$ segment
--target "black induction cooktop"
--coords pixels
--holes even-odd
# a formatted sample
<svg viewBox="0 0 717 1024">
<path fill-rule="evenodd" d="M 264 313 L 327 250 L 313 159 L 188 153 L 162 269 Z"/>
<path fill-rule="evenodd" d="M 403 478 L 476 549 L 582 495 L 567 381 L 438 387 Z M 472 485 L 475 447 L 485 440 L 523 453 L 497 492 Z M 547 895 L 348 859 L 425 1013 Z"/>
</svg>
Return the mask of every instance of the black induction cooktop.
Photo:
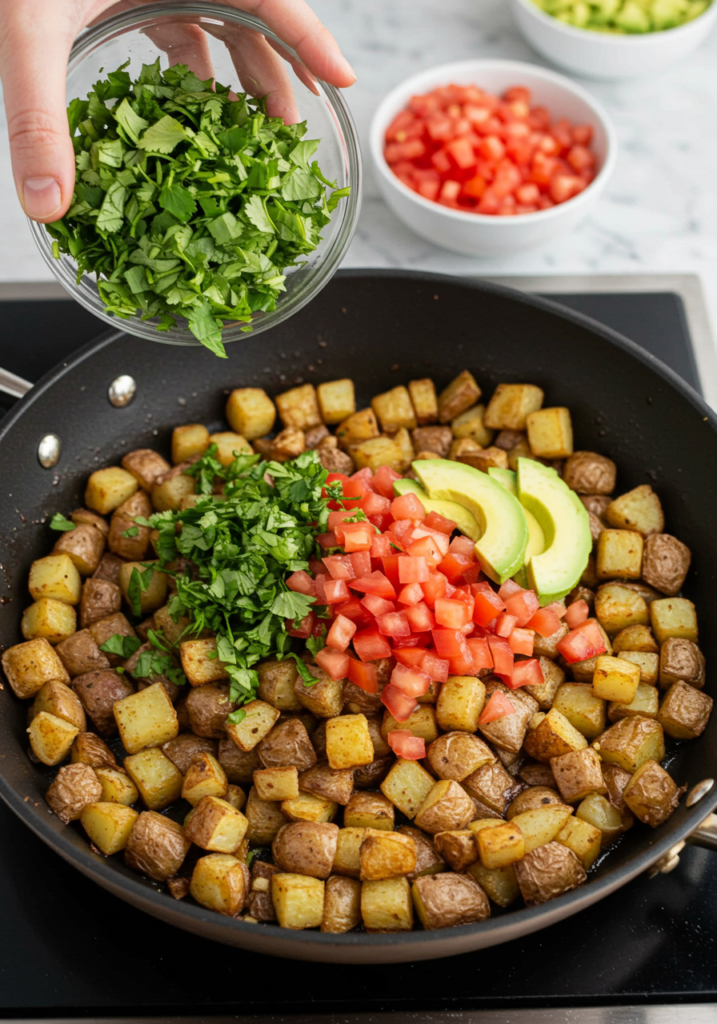
<svg viewBox="0 0 717 1024">
<path fill-rule="evenodd" d="M 600 1006 L 711 1003 L 717 1001 L 717 861 L 706 851 L 688 847 L 672 874 L 638 879 L 588 910 L 548 929 L 508 944 L 433 963 L 355 967 L 282 961 L 214 944 L 150 918 L 94 885 L 61 860 L 0 803 L 0 1017 L 110 1017 L 257 1015 L 265 1018 L 332 1013 L 341 1021 L 347 1014 L 393 1012 L 398 1023 L 405 1016 L 440 1011 L 512 1010 Z M 700 382 L 681 296 L 668 291 L 556 294 L 553 288 L 549 297 L 615 328 L 656 354 L 699 390 Z M 102 325 L 70 300 L 3 298 L 0 293 L 0 366 L 34 381 L 74 349 L 101 333 Z M 8 409 L 13 400 L 0 398 L 0 407 Z"/>
</svg>

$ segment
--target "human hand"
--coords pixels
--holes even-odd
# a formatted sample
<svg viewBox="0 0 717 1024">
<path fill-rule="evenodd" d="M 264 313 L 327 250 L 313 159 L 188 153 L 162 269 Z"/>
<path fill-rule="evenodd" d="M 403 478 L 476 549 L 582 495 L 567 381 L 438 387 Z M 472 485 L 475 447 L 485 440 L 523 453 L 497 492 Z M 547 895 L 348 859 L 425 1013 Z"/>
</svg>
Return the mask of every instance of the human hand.
<svg viewBox="0 0 717 1024">
<path fill-rule="evenodd" d="M 21 204 L 30 218 L 47 223 L 61 218 L 70 206 L 74 185 L 75 160 L 66 115 L 65 83 L 68 57 L 75 38 L 82 29 L 128 7 L 139 6 L 148 0 L 7 0 L 0 0 L 0 77 L 2 81 L 15 184 Z M 256 15 L 299 56 L 306 68 L 315 76 L 338 87 L 349 87 L 356 78 L 330 33 L 303 0 L 222 0 L 226 4 Z M 295 121 L 296 109 L 284 62 L 276 47 L 259 34 L 244 30 L 226 41 L 244 89 L 255 95 L 267 95 L 268 113 Z M 152 38 L 170 56 L 170 63 L 187 63 L 202 78 L 213 76 L 207 45 L 202 46 L 201 30 L 178 22 Z"/>
</svg>

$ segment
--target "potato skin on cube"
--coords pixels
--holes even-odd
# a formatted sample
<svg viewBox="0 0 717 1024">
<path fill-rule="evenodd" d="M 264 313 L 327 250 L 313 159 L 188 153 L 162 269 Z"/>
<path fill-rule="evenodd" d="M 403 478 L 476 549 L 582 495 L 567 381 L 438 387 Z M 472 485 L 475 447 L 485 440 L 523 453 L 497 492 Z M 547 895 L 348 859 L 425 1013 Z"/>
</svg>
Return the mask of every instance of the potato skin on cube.
<svg viewBox="0 0 717 1024">
<path fill-rule="evenodd" d="M 74 725 L 81 732 L 86 731 L 86 716 L 80 700 L 67 684 L 58 680 L 50 680 L 43 685 L 34 698 L 30 713 L 31 720 L 42 711 L 47 712 Z"/>
<path fill-rule="evenodd" d="M 144 802 L 149 809 L 155 811 L 163 810 L 180 797 L 182 789 L 182 774 L 159 748 L 150 748 L 129 756 L 124 761 L 124 767 L 137 787 Z"/>
<path fill-rule="evenodd" d="M 85 806 L 102 801 L 102 786 L 94 769 L 86 764 L 70 764 L 60 768 L 46 794 L 46 800 L 52 810 L 64 824 L 79 819 Z"/>
<path fill-rule="evenodd" d="M 72 679 L 72 686 L 97 731 L 101 736 L 108 737 L 116 735 L 117 727 L 113 712 L 114 704 L 134 692 L 134 687 L 126 676 L 121 676 L 113 670 L 87 672 Z"/>
<path fill-rule="evenodd" d="M 276 406 L 263 389 L 255 388 L 240 388 L 232 391 L 227 401 L 225 409 L 226 417 L 232 429 L 250 441 L 270 433 L 273 429 L 276 416 Z"/>
<path fill-rule="evenodd" d="M 353 791 L 354 770 L 350 769 L 332 769 L 327 762 L 321 762 L 301 774 L 298 780 L 298 790 L 315 795 L 344 806 L 349 802 Z"/>
<path fill-rule="evenodd" d="M 367 829 L 362 827 L 347 826 L 340 829 L 337 838 L 337 845 L 332 870 L 339 874 L 358 879 L 360 875 L 360 851 Z"/>
<path fill-rule="evenodd" d="M 380 785 L 381 791 L 388 800 L 409 819 L 414 818 L 435 783 L 434 779 L 418 762 L 399 758 L 392 766 L 387 775 Z"/>
<path fill-rule="evenodd" d="M 336 853 L 339 831 L 339 827 L 332 823 L 301 821 L 284 825 L 274 838 L 272 848 L 274 862 L 285 872 L 307 875 L 320 879 L 327 879 L 331 873 Z"/>
<path fill-rule="evenodd" d="M 650 759 L 644 762 L 633 775 L 624 790 L 625 803 L 640 821 L 654 828 L 666 821 L 678 806 L 680 797 L 685 788 L 680 789 L 669 774 L 655 761 Z"/>
<path fill-rule="evenodd" d="M 46 638 L 37 638 L 7 648 L 2 654 L 1 662 L 3 671 L 15 695 L 20 698 L 34 697 L 46 682 L 53 680 L 69 683 L 70 677 L 57 652 Z"/>
<path fill-rule="evenodd" d="M 167 593 L 167 577 L 165 573 L 158 571 L 159 562 L 148 563 L 126 562 L 120 567 L 119 580 L 119 585 L 125 600 L 129 603 L 128 593 L 130 581 L 134 570 L 138 571 L 141 577 L 150 570 L 144 567 L 148 566 L 154 570 L 146 589 L 141 592 L 140 603 L 141 611 L 143 615 L 149 614 L 166 603 Z"/>
<path fill-rule="evenodd" d="M 106 856 L 110 856 L 126 848 L 129 838 L 139 816 L 137 811 L 124 805 L 99 801 L 83 807 L 80 817 L 81 824 L 92 843 Z"/>
<path fill-rule="evenodd" d="M 647 584 L 669 596 L 675 596 L 682 588 L 691 563 L 691 553 L 689 548 L 675 537 L 662 533 L 652 533 L 646 538 L 643 553 L 642 576 Z"/>
<path fill-rule="evenodd" d="M 370 764 L 374 759 L 374 748 L 369 731 L 366 717 L 362 714 L 341 715 L 327 719 L 326 725 L 326 739 L 327 757 L 330 767 L 337 770 Z"/>
<path fill-rule="evenodd" d="M 582 750 L 569 752 L 552 759 L 550 764 L 563 800 L 569 803 L 581 800 L 591 792 L 606 793 L 607 789 L 603 778 L 600 759 L 596 751 L 590 747 Z"/>
<path fill-rule="evenodd" d="M 483 393 L 470 371 L 464 370 L 438 395 L 438 407 L 439 419 L 441 423 L 448 423 L 477 403 Z"/>
<path fill-rule="evenodd" d="M 126 470 L 116 466 L 101 468 L 91 474 L 88 481 L 84 497 L 85 505 L 90 509 L 102 515 L 106 515 L 112 512 L 132 495 L 138 488 L 138 483 L 134 476 Z"/>
<path fill-rule="evenodd" d="M 692 640 L 676 637 L 670 637 L 665 640 L 660 651 L 659 666 L 659 682 L 661 687 L 668 687 L 679 679 L 698 689 L 703 688 L 705 681 L 705 658 L 699 648 Z"/>
<path fill-rule="evenodd" d="M 442 779 L 451 779 L 461 782 L 474 772 L 483 766 L 495 762 L 495 756 L 486 743 L 477 736 L 461 731 L 453 731 L 442 734 L 429 745 L 427 752 L 428 762 L 438 777 Z"/>
<path fill-rule="evenodd" d="M 76 612 L 74 607 L 62 601 L 50 598 L 40 598 L 27 608 L 22 615 L 21 624 L 21 631 L 26 640 L 41 639 L 47 639 L 51 644 L 55 645 L 71 636 L 76 630 Z"/>
<path fill-rule="evenodd" d="M 573 750 L 578 750 L 587 746 L 587 739 L 562 714 L 553 707 L 537 727 L 526 734 L 524 746 L 525 752 L 536 760 L 548 763 L 552 758 Z"/>
<path fill-rule="evenodd" d="M 98 766 L 94 770 L 101 785 L 102 792 L 100 799 L 105 802 L 119 803 L 128 806 L 136 802 L 139 798 L 139 793 L 135 785 L 126 773 L 120 769 L 107 766 Z"/>
<path fill-rule="evenodd" d="M 263 801 L 259 797 L 253 785 L 249 792 L 244 812 L 248 822 L 247 838 L 250 844 L 260 846 L 270 845 L 281 828 L 287 824 L 287 820 L 281 809 L 280 805 L 275 802 Z"/>
<path fill-rule="evenodd" d="M 249 889 L 249 872 L 245 864 L 233 856 L 221 853 L 211 853 L 197 861 L 192 874 L 189 891 L 191 895 L 200 905 L 226 916 L 235 917 L 244 907 Z"/>
<path fill-rule="evenodd" d="M 220 682 L 212 682 L 191 689 L 186 698 L 185 705 L 189 726 L 196 735 L 207 738 L 226 739 L 225 725 L 228 715 L 236 709 L 236 704 L 230 700 L 230 688 L 228 683 Z M 232 744 L 238 753 L 242 753 L 236 745 Z"/>
<path fill-rule="evenodd" d="M 474 879 L 465 875 L 447 873 L 421 877 L 415 880 L 412 886 L 412 897 L 415 910 L 423 927 L 428 930 L 444 928 L 473 923 L 485 920 L 490 916 L 490 905 L 485 892 Z"/>
<path fill-rule="evenodd" d="M 140 489 L 116 509 L 112 515 L 108 537 L 108 546 L 111 552 L 124 559 L 133 560 L 143 560 L 146 556 L 150 541 L 151 530 L 148 526 L 137 525 L 134 521 L 136 517 L 146 518 L 152 514 L 151 502 L 147 493 Z M 134 531 L 134 536 L 123 536 L 128 531 Z"/>
<path fill-rule="evenodd" d="M 136 449 L 124 455 L 121 461 L 122 467 L 133 475 L 142 489 L 149 492 L 156 479 L 171 468 L 168 462 L 157 452 L 151 449 Z"/>
<path fill-rule="evenodd" d="M 132 754 L 148 747 L 157 747 L 177 736 L 179 729 L 177 714 L 161 682 L 157 682 L 138 692 L 122 699 L 114 704 L 113 711 L 123 745 L 128 753 Z"/>
<path fill-rule="evenodd" d="M 387 797 L 379 793 L 357 791 L 351 797 L 344 810 L 344 826 L 349 827 L 370 828 L 376 830 L 383 830 L 392 831 L 394 827 L 394 806 Z"/>
<path fill-rule="evenodd" d="M 314 664 L 307 664 L 307 670 L 318 681 L 310 686 L 306 685 L 301 676 L 297 675 L 294 686 L 295 695 L 300 704 L 318 718 L 330 718 L 340 715 L 343 705 L 343 684 L 341 680 L 333 680 L 318 666 Z"/>
<path fill-rule="evenodd" d="M 616 476 L 616 465 L 613 460 L 597 453 L 585 451 L 578 451 L 570 455 L 565 464 L 563 472 L 563 479 L 568 486 L 579 494 L 594 495 L 610 495 L 615 488 Z"/>
<path fill-rule="evenodd" d="M 228 783 L 226 774 L 218 761 L 211 753 L 201 752 L 194 757 L 185 773 L 181 789 L 182 798 L 195 806 L 206 796 L 224 797 L 227 793 Z"/>
<path fill-rule="evenodd" d="M 179 824 L 152 810 L 144 811 L 137 817 L 125 850 L 125 862 L 127 866 L 157 881 L 163 881 L 178 873 L 191 844 L 185 836 L 183 828 Z"/>
<path fill-rule="evenodd" d="M 53 553 L 67 553 L 72 560 L 80 574 L 84 576 L 90 575 L 96 571 L 100 562 L 105 546 L 105 537 L 101 531 L 93 525 L 81 522 L 74 530 L 63 533 L 54 544 Z"/>
<path fill-rule="evenodd" d="M 543 389 L 531 384 L 499 384 L 494 393 L 487 407 L 484 419 L 485 425 L 491 429 L 523 431 L 526 427 L 527 415 L 541 409 L 544 397 Z"/>
<path fill-rule="evenodd" d="M 309 769 L 317 763 L 317 754 L 303 722 L 296 717 L 278 723 L 259 745 L 256 749 L 260 760 L 264 767 L 274 767 L 295 766 L 299 772 Z"/>
<path fill-rule="evenodd" d="M 360 849 L 360 881 L 375 880 L 404 876 L 409 874 L 416 868 L 416 848 L 412 837 L 392 831 L 376 830 L 367 828 Z"/>
<path fill-rule="evenodd" d="M 506 806 L 518 788 L 514 779 L 510 776 L 499 762 L 492 762 L 484 765 L 462 780 L 463 785 L 469 794 L 495 813 L 502 816 L 506 810 Z"/>
<path fill-rule="evenodd" d="M 413 924 L 413 907 L 411 897 L 411 888 L 408 880 L 403 877 L 390 879 L 366 881 L 362 883 L 361 896 L 361 913 L 364 926 L 367 932 L 411 931 Z"/>
<path fill-rule="evenodd" d="M 116 758 L 105 742 L 93 733 L 89 732 L 80 732 L 74 740 L 71 751 L 71 762 L 87 764 L 94 768 L 105 766 L 112 767 L 117 767 Z"/>
<path fill-rule="evenodd" d="M 574 852 L 565 845 L 554 841 L 530 851 L 515 867 L 516 876 L 521 893 L 527 906 L 538 905 L 572 890 L 585 881 L 587 877 L 584 867 Z"/>
<path fill-rule="evenodd" d="M 27 731 L 29 735 L 30 745 L 35 756 L 43 763 L 51 766 L 59 763 L 65 759 L 69 753 L 73 741 L 79 731 L 76 725 L 45 711 L 41 711 L 33 719 Z"/>
<path fill-rule="evenodd" d="M 197 805 L 185 827 L 185 838 L 205 850 L 222 853 L 233 854 L 237 851 L 247 833 L 248 823 L 246 817 L 227 801 L 214 796 L 205 796 Z"/>
<path fill-rule="evenodd" d="M 325 884 L 322 880 L 302 874 L 287 872 L 278 872 L 271 877 L 272 898 L 277 920 L 280 926 L 292 930 L 321 927 L 324 911 Z"/>
<path fill-rule="evenodd" d="M 323 916 L 321 923 L 321 931 L 326 933 L 339 934 L 349 932 L 361 922 L 360 906 L 361 884 L 355 879 L 339 875 L 331 875 L 325 884 Z"/>
<path fill-rule="evenodd" d="M 599 740 L 599 753 L 604 762 L 615 764 L 633 773 L 648 759 L 661 762 L 665 754 L 663 727 L 655 720 L 639 716 L 622 718 L 602 734 Z"/>
<path fill-rule="evenodd" d="M 299 711 L 302 706 L 297 699 L 294 690 L 294 686 L 298 673 L 296 662 L 292 659 L 286 659 L 282 661 L 269 661 L 261 663 L 256 666 L 259 677 L 259 684 L 258 695 L 260 699 L 269 703 L 280 711 Z"/>
<path fill-rule="evenodd" d="M 434 838 L 434 844 L 437 850 L 448 864 L 453 871 L 460 872 L 464 870 L 478 859 L 478 851 L 474 833 L 467 829 L 465 830 L 456 830 L 437 833 Z"/>
<path fill-rule="evenodd" d="M 605 796 L 595 793 L 591 793 L 577 806 L 575 814 L 576 818 L 587 822 L 601 831 L 601 848 L 606 848 L 621 834 L 634 824 L 634 818 L 625 804 L 625 811 L 621 813 Z"/>
<path fill-rule="evenodd" d="M 668 735 L 676 739 L 693 739 L 700 735 L 706 727 L 713 707 L 713 698 L 685 682 L 678 679 L 667 691 L 657 713 L 657 720 Z"/>
<path fill-rule="evenodd" d="M 539 809 L 548 806 L 565 806 L 566 801 L 554 787 L 536 785 L 528 787 L 520 792 L 512 799 L 507 808 L 504 815 L 507 821 L 513 820 L 518 815 L 527 811 Z"/>
<path fill-rule="evenodd" d="M 473 801 L 455 780 L 441 780 L 433 786 L 418 811 L 415 820 L 416 826 L 431 834 L 463 828 L 475 815 Z"/>
</svg>

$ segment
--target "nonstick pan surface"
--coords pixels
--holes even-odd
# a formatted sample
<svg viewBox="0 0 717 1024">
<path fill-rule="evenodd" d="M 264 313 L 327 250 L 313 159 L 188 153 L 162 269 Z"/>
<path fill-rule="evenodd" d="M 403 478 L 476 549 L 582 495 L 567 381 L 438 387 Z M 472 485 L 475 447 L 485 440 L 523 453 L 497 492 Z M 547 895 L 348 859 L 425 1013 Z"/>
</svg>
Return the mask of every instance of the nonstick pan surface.
<svg viewBox="0 0 717 1024">
<path fill-rule="evenodd" d="M 697 603 L 703 648 L 709 665 L 717 658 L 717 608 L 712 600 L 717 572 L 717 547 L 714 543 L 717 451 L 717 418 L 692 390 L 661 363 L 612 331 L 548 302 L 495 286 L 467 284 L 436 275 L 362 271 L 339 274 L 309 306 L 270 333 L 229 346 L 229 359 L 221 361 L 201 348 L 173 348 L 114 333 L 100 338 L 41 380 L 0 425 L 0 475 L 4 492 L 0 514 L 0 597 L 0 642 L 5 648 L 20 641 L 20 614 L 29 602 L 26 580 L 31 561 L 47 553 L 54 539 L 44 522 L 54 511 L 68 512 L 81 504 L 87 474 L 135 447 L 156 447 L 168 453 L 172 427 L 190 421 L 220 429 L 227 393 L 237 386 L 261 386 L 273 395 L 297 383 L 353 377 L 360 408 L 375 394 L 416 377 L 432 376 L 440 387 L 467 366 L 488 395 L 498 382 L 534 382 L 546 390 L 546 404 L 570 407 L 578 448 L 608 453 L 619 464 L 618 492 L 646 482 L 655 486 L 664 505 L 668 530 L 690 545 L 694 559 L 685 594 Z M 82 872 L 135 906 L 182 928 L 225 943 L 275 955 L 301 959 L 361 963 L 410 961 L 451 955 L 508 941 L 565 918 L 627 883 L 691 832 L 717 803 L 716 789 L 690 810 L 683 803 L 665 826 L 654 831 L 638 825 L 613 848 L 582 887 L 541 907 L 498 912 L 486 923 L 432 932 L 330 935 L 242 923 L 174 899 L 153 883 L 126 869 L 120 857 L 105 859 L 93 853 L 78 825 L 63 826 L 43 801 L 54 770 L 29 762 L 25 732 L 27 710 L 6 685 L 0 695 L 0 795 L 36 834 Z M 679 784 L 717 777 L 717 715 L 699 740 L 673 746 L 669 768 Z M 110 383 L 123 373 L 137 380 L 137 396 L 126 408 L 113 408 L 106 397 Z M 50 432 L 60 436 L 63 454 L 55 470 L 43 470 L 36 459 L 39 440 Z"/>
</svg>

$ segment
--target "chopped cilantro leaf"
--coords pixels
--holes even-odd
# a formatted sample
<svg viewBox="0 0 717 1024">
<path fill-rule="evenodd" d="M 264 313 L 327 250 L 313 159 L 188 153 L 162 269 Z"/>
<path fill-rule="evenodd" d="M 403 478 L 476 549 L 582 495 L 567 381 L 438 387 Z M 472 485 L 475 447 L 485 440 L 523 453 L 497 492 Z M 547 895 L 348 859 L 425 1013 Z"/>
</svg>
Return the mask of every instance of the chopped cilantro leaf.
<svg viewBox="0 0 717 1024">
<path fill-rule="evenodd" d="M 114 634 L 104 643 L 98 648 L 105 653 L 116 655 L 124 659 L 130 658 L 141 647 L 141 642 L 137 636 L 127 636 L 119 634 Z"/>
<path fill-rule="evenodd" d="M 55 513 L 52 517 L 49 525 L 50 529 L 61 532 L 67 532 L 75 529 L 75 524 L 60 513 Z"/>
</svg>

